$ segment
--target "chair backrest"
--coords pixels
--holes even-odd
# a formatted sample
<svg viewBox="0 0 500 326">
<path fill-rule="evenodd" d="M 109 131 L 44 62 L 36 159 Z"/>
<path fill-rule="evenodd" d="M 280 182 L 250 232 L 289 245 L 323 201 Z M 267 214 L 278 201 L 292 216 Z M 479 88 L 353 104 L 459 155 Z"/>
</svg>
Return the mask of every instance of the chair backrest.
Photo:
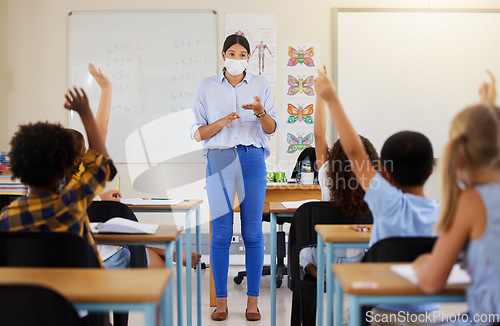
<svg viewBox="0 0 500 326">
<path fill-rule="evenodd" d="M 288 287 L 293 290 L 295 281 L 300 281 L 301 279 L 299 260 L 300 250 L 305 247 L 310 246 L 315 246 L 317 243 L 317 235 L 314 229 L 315 224 L 373 224 L 373 219 L 371 213 L 362 217 L 349 217 L 344 214 L 340 207 L 331 201 L 325 201 L 323 202 L 311 202 L 301 205 L 296 211 L 293 217 L 289 233 L 288 244 Z"/>
<path fill-rule="evenodd" d="M 58 293 L 50 289 L 44 287 L 32 285 L 0 285 L 0 315 L 2 325 L 17 326 L 71 326 L 84 325 L 78 314 L 69 301 Z"/>
<path fill-rule="evenodd" d="M 90 222 L 105 222 L 114 217 L 120 217 L 134 221 L 138 221 L 134 213 L 128 206 L 116 201 L 95 201 L 87 208 L 87 212 Z M 130 251 L 131 256 L 130 267 L 137 268 L 147 267 L 146 248 L 142 245 L 128 245 L 127 247 Z"/>
<path fill-rule="evenodd" d="M 368 249 L 361 262 L 413 262 L 420 254 L 431 252 L 437 237 L 390 237 L 380 240 Z"/>
<path fill-rule="evenodd" d="M 302 151 L 299 155 L 293 170 L 291 174 L 291 179 L 296 178 L 298 173 L 299 172 L 300 172 L 302 167 L 302 163 L 306 158 L 308 156 L 311 164 L 311 168 L 313 168 L 314 172 L 314 178 L 317 178 L 318 174 L 318 172 L 315 167 L 316 157 L 315 149 L 314 147 L 310 147 L 303 150 Z"/>
<path fill-rule="evenodd" d="M 84 239 L 77 235 L 65 232 L 0 232 L 0 266 L 31 267 L 73 267 L 77 268 L 92 267 L 100 268 L 100 263 L 91 245 Z"/>
</svg>

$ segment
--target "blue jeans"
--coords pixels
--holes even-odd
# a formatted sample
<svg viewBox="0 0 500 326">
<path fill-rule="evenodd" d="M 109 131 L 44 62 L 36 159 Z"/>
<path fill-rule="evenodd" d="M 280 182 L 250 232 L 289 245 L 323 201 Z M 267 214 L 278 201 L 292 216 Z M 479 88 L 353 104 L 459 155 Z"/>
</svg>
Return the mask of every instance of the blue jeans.
<svg viewBox="0 0 500 326">
<path fill-rule="evenodd" d="M 264 206 L 267 179 L 264 152 L 263 148 L 239 145 L 235 148 L 225 149 L 210 149 L 207 153 L 207 176 L 206 181 L 208 198 L 211 216 L 212 230 L 210 254 L 216 294 L 218 298 L 227 298 L 227 282 L 229 259 L 229 250 L 233 233 L 233 208 L 235 193 L 237 193 L 240 204 L 241 218 L 241 231 L 245 246 L 247 279 L 247 296 L 258 296 L 264 257 L 264 250 L 262 230 L 262 213 Z"/>
<path fill-rule="evenodd" d="M 130 266 L 130 252 L 128 248 L 124 247 L 123 247 L 117 251 L 113 255 L 109 257 L 105 260 L 103 262 L 106 269 L 118 269 L 129 268 Z"/>
</svg>

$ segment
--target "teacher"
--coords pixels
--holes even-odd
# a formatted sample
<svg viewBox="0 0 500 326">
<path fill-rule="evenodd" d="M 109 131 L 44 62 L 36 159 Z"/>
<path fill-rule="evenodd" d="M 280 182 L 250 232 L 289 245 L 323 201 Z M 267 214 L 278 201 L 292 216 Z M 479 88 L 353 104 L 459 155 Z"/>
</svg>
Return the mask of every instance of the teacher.
<svg viewBox="0 0 500 326">
<path fill-rule="evenodd" d="M 224 69 L 220 74 L 203 80 L 200 84 L 196 96 L 193 109 L 195 123 L 191 129 L 191 136 L 197 141 L 203 141 L 207 161 L 206 176 L 206 184 L 211 217 L 212 230 L 210 254 L 217 299 L 217 307 L 211 316 L 213 320 L 225 320 L 228 314 L 227 303 L 227 282 L 229 259 L 229 250 L 233 233 L 233 205 L 236 192 L 239 200 L 241 215 L 241 231 L 245 246 L 247 279 L 247 308 L 245 314 L 247 320 L 252 321 L 260 320 L 261 316 L 258 307 L 258 300 L 264 253 L 262 229 L 262 217 L 267 181 L 265 159 L 271 154 L 267 141 L 276 131 L 278 127 L 276 112 L 268 84 L 264 77 L 250 74 L 246 70 L 250 56 L 250 44 L 244 36 L 234 34 L 226 37 L 221 54 L 224 61 Z"/>
</svg>

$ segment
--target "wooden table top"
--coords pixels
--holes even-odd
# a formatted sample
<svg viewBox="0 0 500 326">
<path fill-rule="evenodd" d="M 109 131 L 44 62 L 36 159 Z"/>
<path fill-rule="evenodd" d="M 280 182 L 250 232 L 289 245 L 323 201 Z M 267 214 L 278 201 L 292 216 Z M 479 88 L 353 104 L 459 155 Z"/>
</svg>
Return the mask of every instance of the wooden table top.
<svg viewBox="0 0 500 326">
<path fill-rule="evenodd" d="M 397 263 L 361 263 L 357 264 L 332 264 L 333 273 L 339 281 L 345 293 L 351 294 L 368 295 L 425 295 L 418 286 L 414 284 L 390 270 L 390 267 Z M 438 294 L 455 294 L 459 295 L 464 293 L 466 285 L 448 285 Z"/>
<path fill-rule="evenodd" d="M 291 209 L 285 208 L 282 204 L 282 202 L 269 202 L 268 205 L 269 212 L 276 213 L 293 213 L 298 209 L 294 208 L 289 208 Z"/>
<path fill-rule="evenodd" d="M 268 183 L 266 187 L 266 190 L 321 190 L 320 186 L 318 185 L 304 185 L 297 183 Z"/>
<path fill-rule="evenodd" d="M 171 270 L 167 269 L 112 269 L 108 270 L 97 268 L 50 268 L 0 267 L 0 285 L 36 285 L 48 287 L 58 292 L 72 302 L 85 303 L 114 303 L 159 302 L 172 275 Z"/>
<path fill-rule="evenodd" d="M 178 236 L 182 233 L 183 229 L 182 228 L 178 229 L 176 226 L 170 225 L 160 225 L 156 233 L 154 234 L 142 234 L 120 233 L 94 233 L 94 235 L 96 242 L 112 242 L 116 243 L 125 242 L 166 242 L 171 242 L 176 240 Z"/>
<path fill-rule="evenodd" d="M 133 210 L 151 210 L 151 211 L 164 209 L 165 210 L 180 211 L 184 211 L 195 208 L 203 203 L 203 200 L 186 200 L 177 205 L 128 205 L 129 208 Z"/>
<path fill-rule="evenodd" d="M 315 225 L 315 230 L 319 236 L 323 239 L 324 242 L 337 242 L 344 243 L 365 242 L 369 242 L 371 235 L 372 225 L 362 225 L 367 227 L 369 229 L 366 232 L 356 231 L 351 228 L 354 225 L 333 225 L 330 224 L 326 225 Z"/>
</svg>

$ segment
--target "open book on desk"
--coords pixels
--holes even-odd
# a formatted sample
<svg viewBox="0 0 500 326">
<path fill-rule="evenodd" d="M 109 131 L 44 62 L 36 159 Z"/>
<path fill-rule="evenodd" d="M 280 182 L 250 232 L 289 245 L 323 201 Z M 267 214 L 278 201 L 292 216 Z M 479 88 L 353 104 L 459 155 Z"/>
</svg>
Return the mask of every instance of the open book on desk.
<svg viewBox="0 0 500 326">
<path fill-rule="evenodd" d="M 452 269 L 446 283 L 448 285 L 458 285 L 467 284 L 471 283 L 471 278 L 467 271 L 461 268 L 459 264 L 455 264 Z M 418 281 L 416 273 L 411 264 L 404 264 L 402 265 L 395 265 L 391 266 L 391 270 L 416 285 L 418 285 Z"/>
<path fill-rule="evenodd" d="M 142 223 L 126 219 L 119 217 L 114 217 L 105 222 L 101 223 L 90 223 L 91 231 L 94 233 L 120 233 L 143 234 L 155 234 L 159 227 L 159 225 L 155 224 Z"/>
<path fill-rule="evenodd" d="M 174 206 L 179 204 L 183 202 L 183 200 L 181 199 L 157 199 L 151 198 L 153 199 L 135 198 L 130 198 L 128 199 L 121 199 L 121 203 L 125 204 L 126 205 L 143 205 L 152 206 L 161 205 L 159 206 L 165 205 Z"/>
</svg>

